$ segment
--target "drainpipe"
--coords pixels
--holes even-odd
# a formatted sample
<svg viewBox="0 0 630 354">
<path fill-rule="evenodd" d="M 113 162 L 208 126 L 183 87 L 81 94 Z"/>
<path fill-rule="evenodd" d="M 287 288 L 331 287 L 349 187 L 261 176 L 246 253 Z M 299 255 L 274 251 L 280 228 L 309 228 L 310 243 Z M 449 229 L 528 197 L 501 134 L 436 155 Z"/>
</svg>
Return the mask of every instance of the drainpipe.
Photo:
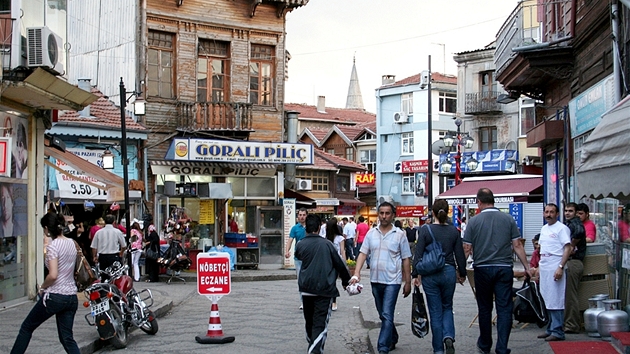
<svg viewBox="0 0 630 354">
<path fill-rule="evenodd" d="M 297 143 L 298 133 L 297 131 L 298 127 L 298 118 L 299 112 L 295 111 L 286 111 L 287 127 L 287 143 Z M 287 164 L 285 170 L 285 188 L 294 188 L 295 184 L 296 167 L 295 164 Z"/>
<path fill-rule="evenodd" d="M 621 99 L 621 87 L 622 83 L 621 76 L 620 59 L 621 61 L 618 44 L 619 34 L 619 18 L 618 3 L 614 0 L 611 6 L 612 18 L 612 38 L 613 60 L 614 93 L 614 104 L 618 103 Z"/>
</svg>

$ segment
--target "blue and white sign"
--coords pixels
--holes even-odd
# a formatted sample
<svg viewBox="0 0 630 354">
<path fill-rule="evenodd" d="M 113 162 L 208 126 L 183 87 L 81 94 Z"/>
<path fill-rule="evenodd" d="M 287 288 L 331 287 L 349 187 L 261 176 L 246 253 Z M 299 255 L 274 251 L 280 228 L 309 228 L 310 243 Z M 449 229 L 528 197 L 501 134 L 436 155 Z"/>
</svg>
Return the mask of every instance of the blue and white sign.
<svg viewBox="0 0 630 354">
<path fill-rule="evenodd" d="M 472 173 L 495 172 L 507 172 L 516 173 L 516 170 L 518 158 L 518 152 L 515 150 L 500 150 L 497 150 L 470 152 L 463 152 L 460 163 L 461 173 Z M 448 159 L 451 160 L 452 166 L 449 174 L 455 174 L 456 168 L 455 159 L 456 153 L 452 153 L 448 154 L 441 154 L 439 158 L 440 165 Z M 474 170 L 470 170 L 467 164 L 468 160 L 472 158 L 478 161 L 478 167 Z"/>
<path fill-rule="evenodd" d="M 614 106 L 614 80 L 612 74 L 601 81 L 592 86 L 587 90 L 577 96 L 569 102 L 569 107 L 571 131 L 571 137 L 574 138 L 587 132 L 595 128 L 600 121 L 603 114 Z"/>
<path fill-rule="evenodd" d="M 515 204 L 509 204 L 509 210 L 510 214 L 514 219 L 520 231 L 524 230 L 523 229 L 523 204 L 519 204 L 513 203 Z"/>
</svg>

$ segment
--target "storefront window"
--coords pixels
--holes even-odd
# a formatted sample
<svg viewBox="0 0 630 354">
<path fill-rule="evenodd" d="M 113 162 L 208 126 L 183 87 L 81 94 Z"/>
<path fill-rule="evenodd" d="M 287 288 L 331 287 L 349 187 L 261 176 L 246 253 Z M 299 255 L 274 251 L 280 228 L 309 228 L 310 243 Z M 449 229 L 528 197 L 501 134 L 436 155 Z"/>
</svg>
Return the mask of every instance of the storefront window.
<svg viewBox="0 0 630 354">
<path fill-rule="evenodd" d="M 26 237 L 27 229 L 27 184 L 22 184 L 0 183 L 0 302 L 16 299 L 25 296 L 25 271 L 27 242 L 28 238 Z M 43 255 L 41 255 L 43 262 Z"/>
<path fill-rule="evenodd" d="M 230 183 L 232 186 L 232 192 L 234 197 L 244 197 L 245 195 L 245 178 L 235 178 L 231 177 L 226 179 L 226 182 Z"/>
<path fill-rule="evenodd" d="M 247 178 L 247 197 L 275 197 L 275 179 L 271 178 Z"/>
</svg>

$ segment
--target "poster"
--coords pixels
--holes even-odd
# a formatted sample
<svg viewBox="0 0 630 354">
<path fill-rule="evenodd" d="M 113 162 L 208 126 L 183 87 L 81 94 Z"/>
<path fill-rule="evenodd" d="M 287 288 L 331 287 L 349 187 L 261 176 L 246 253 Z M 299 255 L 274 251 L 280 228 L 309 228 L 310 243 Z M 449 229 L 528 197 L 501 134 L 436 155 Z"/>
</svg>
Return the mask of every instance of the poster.
<svg viewBox="0 0 630 354">
<path fill-rule="evenodd" d="M 60 160 L 56 160 L 56 166 L 77 178 L 75 179 L 63 174 L 55 169 L 55 173 L 59 191 L 59 196 L 62 198 L 107 201 L 117 201 L 121 200 L 120 196 L 116 196 L 108 197 L 104 184 L 92 176 L 89 176 Z M 68 148 L 67 151 L 71 152 L 77 156 L 95 165 L 100 166 L 104 150 L 94 150 L 78 148 Z M 93 184 L 102 185 L 103 189 L 95 187 L 89 184 L 82 183 L 83 180 L 88 181 Z"/>
<path fill-rule="evenodd" d="M 11 139 L 11 147 L 10 176 L 11 178 L 26 179 L 28 171 L 28 123 L 27 119 L 21 118 L 6 114 L 3 119 L 3 136 Z"/>
<path fill-rule="evenodd" d="M 0 183 L 0 238 L 7 237 L 25 236 L 27 232 L 27 184 L 22 184 Z"/>
</svg>

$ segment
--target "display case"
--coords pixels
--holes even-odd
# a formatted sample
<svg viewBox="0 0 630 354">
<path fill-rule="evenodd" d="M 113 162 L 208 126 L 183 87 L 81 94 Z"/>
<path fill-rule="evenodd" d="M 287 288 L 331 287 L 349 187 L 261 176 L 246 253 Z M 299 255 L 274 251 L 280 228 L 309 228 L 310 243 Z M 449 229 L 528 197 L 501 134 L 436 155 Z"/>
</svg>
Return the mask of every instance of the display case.
<svg viewBox="0 0 630 354">
<path fill-rule="evenodd" d="M 283 210 L 281 206 L 251 206 L 247 208 L 246 231 L 259 237 L 260 256 L 259 261 L 262 264 L 282 264 L 284 259 L 283 250 Z"/>
</svg>

